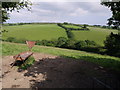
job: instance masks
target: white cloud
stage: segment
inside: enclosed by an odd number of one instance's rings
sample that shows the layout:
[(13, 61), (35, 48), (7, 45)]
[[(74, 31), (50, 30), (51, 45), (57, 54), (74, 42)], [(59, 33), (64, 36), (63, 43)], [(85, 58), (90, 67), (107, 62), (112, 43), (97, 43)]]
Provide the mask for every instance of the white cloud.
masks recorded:
[[(66, 21), (70, 22), (69, 21), (74, 23), (78, 22), (76, 23), (85, 23), (83, 22), (90, 23), (97, 23), (97, 22), (102, 24), (107, 22), (107, 20), (110, 16), (111, 14), (108, 8), (107, 8), (103, 6), (99, 4), (101, 3), (95, 2), (86, 2), (88, 3), (84, 2), (43, 2), (45, 3), (41, 2), (37, 2), (33, 4), (32, 9), (31, 11), (27, 11), (26, 9), (20, 10), (20, 13), (18, 13), (14, 11), (14, 12), (10, 14), (11, 18), (11, 19), (7, 21), (10, 22), (42, 22), (44, 21), (49, 22), (53, 21), (52, 22), (56, 21), (54, 22), (62, 22)], [(96, 18), (98, 19), (93, 19)], [(92, 17), (92, 21), (91, 19)]]
[(81, 9), (83, 8), (79, 8), (77, 9), (72, 13), (70, 13), (70, 16), (82, 16), (87, 14), (89, 12), (86, 10)]
[(40, 7), (33, 6), (31, 10), (31, 12), (35, 12), (44, 13), (50, 14), (48, 13), (55, 13), (51, 10), (49, 10), (38, 8)]
[(31, 0), (29, 1), (36, 2), (100, 2), (102, 0)]

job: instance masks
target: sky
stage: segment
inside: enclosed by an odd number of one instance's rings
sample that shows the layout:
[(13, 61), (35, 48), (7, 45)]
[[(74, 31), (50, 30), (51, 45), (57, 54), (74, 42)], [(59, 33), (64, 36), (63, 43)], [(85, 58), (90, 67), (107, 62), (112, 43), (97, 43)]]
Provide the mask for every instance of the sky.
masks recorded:
[(107, 19), (111, 17), (111, 11), (106, 7), (102, 5), (101, 5), (99, 0), (81, 0), (49, 0), (32, 0), (30, 1), (34, 4), (31, 7), (31, 11), (29, 11), (26, 9), (21, 9), (19, 13), (15, 11), (14, 10), (11, 14), (10, 12), (10, 19), (6, 21), (8, 22), (6, 23), (12, 23), (29, 22), (66, 22), (80, 24), (88, 24), (92, 25), (97, 24), (102, 25), (106, 25), (107, 21)]

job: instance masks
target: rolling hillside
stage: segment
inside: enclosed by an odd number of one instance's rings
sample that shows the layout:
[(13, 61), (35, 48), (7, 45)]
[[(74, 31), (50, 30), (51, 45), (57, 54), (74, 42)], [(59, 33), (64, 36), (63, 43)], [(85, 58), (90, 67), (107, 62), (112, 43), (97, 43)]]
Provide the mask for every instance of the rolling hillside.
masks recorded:
[(96, 42), (97, 44), (102, 45), (103, 45), (104, 41), (106, 39), (106, 35), (107, 37), (111, 32), (115, 33), (119, 33), (117, 32), (119, 31), (115, 30), (109, 29), (111, 30), (107, 29), (100, 28), (94, 27), (87, 27), (91, 30), (89, 31), (72, 31), (74, 35), (76, 40), (91, 40)]
[(59, 27), (55, 24), (37, 24), (31, 25), (32, 24), (28, 25), (23, 25), (9, 26), (5, 26), (2, 28), (8, 31), (8, 32), (3, 33), (3, 39), (6, 39), (8, 37), (14, 37), (18, 39), (22, 39), (35, 40), (41, 40), (45, 39), (46, 40), (57, 39), (59, 37), (67, 37), (65, 30)]
[[(60, 27), (55, 24), (27, 24), (29, 25), (24, 25), (8, 26), (4, 26), (3, 29), (8, 31), (9, 32), (4, 32), (3, 35), (3, 39), (7, 39), (9, 37), (14, 37), (18, 39), (36, 40), (49, 40), (56, 39), (60, 37), (67, 37), (67, 35), (64, 29)], [(76, 40), (92, 40), (96, 42), (97, 44), (102, 45), (103, 45), (103, 43), (106, 38), (106, 36), (108, 36), (111, 32), (115, 33), (119, 33), (118, 32), (117, 30), (110, 29), (106, 29), (94, 27), (87, 27), (91, 30), (86, 31), (86, 30), (84, 31), (72, 30), (72, 32), (74, 35)], [(79, 27), (77, 26), (72, 26), (74, 25), (70, 26), (74, 28)]]

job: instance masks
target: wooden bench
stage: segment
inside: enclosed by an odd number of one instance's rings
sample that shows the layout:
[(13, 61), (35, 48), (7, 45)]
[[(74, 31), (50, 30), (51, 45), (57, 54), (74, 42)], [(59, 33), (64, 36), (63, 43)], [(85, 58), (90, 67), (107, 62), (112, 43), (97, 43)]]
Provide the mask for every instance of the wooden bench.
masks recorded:
[(16, 62), (17, 61), (23, 61), (24, 64), (24, 61), (32, 55), (33, 55), (33, 52), (27, 51), (28, 52), (23, 52), (17, 55), (13, 56), (13, 57), (15, 60), (12, 65), (13, 68), (13, 66)]

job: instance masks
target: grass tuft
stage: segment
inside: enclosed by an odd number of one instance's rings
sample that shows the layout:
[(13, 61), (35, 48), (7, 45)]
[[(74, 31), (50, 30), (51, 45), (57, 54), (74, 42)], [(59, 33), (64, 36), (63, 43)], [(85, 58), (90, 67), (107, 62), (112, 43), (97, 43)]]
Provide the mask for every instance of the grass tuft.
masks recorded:
[(33, 64), (35, 61), (34, 57), (32, 56), (28, 58), (24, 63), (25, 64), (23, 64), (18, 68), (25, 70), (32, 65), (33, 65)]

